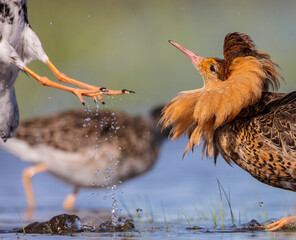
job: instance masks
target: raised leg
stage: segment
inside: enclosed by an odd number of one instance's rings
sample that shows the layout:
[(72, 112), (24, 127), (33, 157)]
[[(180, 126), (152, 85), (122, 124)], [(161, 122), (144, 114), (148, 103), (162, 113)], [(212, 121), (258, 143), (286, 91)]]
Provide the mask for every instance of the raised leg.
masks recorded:
[(32, 186), (31, 178), (35, 175), (37, 174), (48, 170), (48, 166), (46, 164), (42, 163), (40, 163), (40, 164), (29, 167), (23, 170), (23, 180), (24, 188), (27, 200), (28, 208), (32, 208), (31, 209), (35, 208), (35, 201), (34, 194)]
[(74, 208), (74, 204), (76, 200), (79, 189), (78, 187), (75, 187), (73, 192), (67, 196), (65, 200), (64, 201), (63, 206), (65, 210), (72, 210)]
[(31, 70), (29, 68), (25, 67), (22, 69), (25, 71), (33, 77), (42, 84), (48, 86), (50, 86), (56, 88), (73, 93), (74, 94), (78, 97), (82, 104), (84, 104), (84, 100), (83, 100), (82, 96), (92, 97), (96, 102), (97, 98), (102, 102), (100, 103), (104, 104), (105, 103), (102, 97), (102, 95), (119, 95), (135, 93), (134, 91), (126, 90), (127, 89), (119, 90), (112, 90), (101, 87), (98, 87), (83, 83), (74, 79), (68, 77), (64, 74), (59, 71), (51, 62), (50, 60), (47, 60), (46, 63), (56, 76), (57, 77), (59, 81), (71, 84), (82, 88), (75, 88), (62, 85), (63, 84), (56, 83), (50, 80), (46, 77), (42, 77), (35, 73)]
[(296, 216), (290, 216), (292, 217), (287, 217), (280, 219), (280, 220), (269, 224), (264, 227), (267, 230), (272, 231), (277, 230), (288, 224), (290, 224), (296, 222)]

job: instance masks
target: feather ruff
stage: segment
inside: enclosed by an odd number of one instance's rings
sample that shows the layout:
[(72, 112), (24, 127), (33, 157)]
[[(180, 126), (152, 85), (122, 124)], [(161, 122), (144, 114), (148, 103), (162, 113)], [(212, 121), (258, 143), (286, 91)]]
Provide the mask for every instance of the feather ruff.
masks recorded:
[(183, 156), (184, 157), (187, 151), (194, 148), (195, 145), (199, 145), (202, 139), (204, 139), (202, 154), (206, 151), (207, 156), (211, 157), (213, 153), (213, 138), (215, 130), (219, 127), (233, 120), (239, 114), (241, 110), (256, 103), (261, 97), (263, 90), (267, 90), (269, 85), (276, 89), (278, 86), (278, 74), (275, 68), (276, 64), (271, 60), (268, 54), (261, 52), (256, 56), (238, 57), (234, 59), (229, 67), (229, 77), (224, 81), (217, 80), (206, 85), (203, 88), (189, 91), (183, 91), (168, 104), (163, 110), (163, 115), (160, 121), (164, 128), (171, 126), (171, 130), (172, 140), (179, 138), (184, 134), (188, 134), (189, 140)]

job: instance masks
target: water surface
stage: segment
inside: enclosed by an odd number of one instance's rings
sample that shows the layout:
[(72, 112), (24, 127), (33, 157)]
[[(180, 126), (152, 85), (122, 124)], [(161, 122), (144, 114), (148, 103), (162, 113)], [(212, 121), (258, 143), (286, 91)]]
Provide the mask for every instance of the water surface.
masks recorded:
[[(199, 148), (192, 154), (188, 154), (182, 161), (182, 154), (186, 144), (185, 138), (173, 143), (167, 141), (164, 145), (159, 160), (153, 169), (146, 174), (134, 180), (127, 182), (119, 187), (116, 194), (123, 217), (130, 213), (138, 220), (139, 233), (129, 233), (132, 239), (161, 239), (165, 237), (171, 239), (177, 239), (181, 237), (185, 239), (226, 239), (244, 239), (248, 238), (271, 239), (273, 235), (278, 239), (292, 239), (294, 233), (284, 232), (270, 233), (262, 231), (256, 232), (236, 232), (231, 228), (232, 224), (228, 206), (225, 197), (223, 197), (223, 213), (225, 229), (221, 230), (220, 209), (220, 198), (217, 179), (221, 182), (226, 192), (230, 194), (233, 213), (237, 225), (248, 222), (253, 219), (262, 222), (270, 218), (278, 218), (294, 214), (295, 200), (295, 193), (271, 187), (263, 184), (254, 179), (247, 173), (235, 166), (231, 167), (219, 157), (216, 168), (211, 159), (200, 159), (201, 153)], [(45, 173), (37, 175), (32, 179), (36, 198), (37, 208), (31, 221), (26, 221), (26, 201), (21, 180), (22, 169), (30, 165), (1, 150), (0, 187), (0, 229), (11, 229), (15, 227), (21, 228), (19, 213), (24, 224), (35, 221), (46, 221), (55, 215), (63, 213), (62, 202), (67, 194), (72, 191), (71, 187), (57, 180), (50, 175)], [(75, 206), (77, 210), (72, 212), (80, 217), (91, 216), (96, 216), (109, 220), (112, 201), (109, 191), (93, 189), (91, 190), (82, 190), (78, 196)], [(73, 235), (80, 239), (96, 238), (107, 234), (85, 233)], [(35, 236), (8, 234), (0, 234), (0, 238), (18, 238), (29, 239)], [(187, 218), (192, 226), (200, 226), (203, 230), (186, 230), (189, 226)], [(213, 227), (212, 215), (216, 215), (217, 229)], [(125, 234), (116, 233), (116, 238), (124, 238)], [(37, 236), (46, 239), (52, 236)], [(108, 237), (112, 238), (113, 234), (109, 233)], [(167, 223), (168, 231), (166, 228), (165, 219)]]

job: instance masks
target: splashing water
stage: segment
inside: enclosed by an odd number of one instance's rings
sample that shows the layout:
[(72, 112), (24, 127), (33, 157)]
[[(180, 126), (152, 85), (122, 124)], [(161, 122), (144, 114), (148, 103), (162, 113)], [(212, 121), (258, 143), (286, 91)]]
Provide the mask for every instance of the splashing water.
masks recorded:
[[(104, 198), (105, 200), (109, 197), (111, 197), (112, 202), (111, 217), (111, 223), (112, 223), (114, 227), (118, 225), (120, 215), (122, 210), (119, 207), (118, 201), (116, 197), (118, 195), (116, 195), (119, 189), (117, 186), (118, 185), (113, 184), (113, 178), (114, 172), (112, 169), (112, 165), (114, 160), (114, 156), (111, 156), (106, 163), (107, 166), (105, 172), (106, 176), (104, 178), (105, 185), (107, 186), (107, 194)], [(115, 166), (117, 167), (116, 163)]]
[[(115, 156), (111, 156), (105, 163), (105, 171), (98, 169), (96, 175), (97, 176), (103, 174), (104, 178), (103, 177), (104, 182), (103, 186), (107, 187), (106, 188), (106, 196), (102, 197), (105, 200), (110, 197), (112, 201), (111, 218), (111, 222), (114, 227), (118, 226), (120, 214), (122, 210), (119, 207), (118, 201), (116, 195), (119, 189), (113, 182), (113, 178), (114, 172), (112, 168), (113, 164), (117, 168), (118, 166), (118, 161), (114, 162)], [(93, 158), (95, 161), (100, 150), (100, 141), (109, 141), (112, 137), (111, 132), (107, 138), (101, 139), (98, 132), (98, 128), (102, 129), (108, 124), (106, 119), (102, 119), (99, 123), (96, 117), (99, 115), (99, 109), (100, 107), (98, 103), (96, 103), (96, 109), (93, 113), (87, 101), (85, 105), (85, 110), (86, 115), (82, 127), (90, 126), (92, 124), (94, 125), (96, 136), (96, 140), (97, 144), (95, 146)], [(112, 132), (116, 134), (120, 127), (121, 126), (116, 126), (117, 122), (115, 113), (111, 113), (111, 118), (110, 120), (111, 124), (110, 128)], [(90, 136), (85, 135), (86, 139)], [(105, 105), (106, 108), (109, 107)]]

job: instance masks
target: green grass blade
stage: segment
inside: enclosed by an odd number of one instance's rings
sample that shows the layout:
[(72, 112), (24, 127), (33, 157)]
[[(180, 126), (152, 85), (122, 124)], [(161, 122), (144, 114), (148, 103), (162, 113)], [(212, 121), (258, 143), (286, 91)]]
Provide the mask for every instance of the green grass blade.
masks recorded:
[(26, 233), (22, 220), (19, 210), (17, 210), (20, 221), (24, 235), (26, 234)]
[(220, 208), (221, 212), (220, 210), (221, 214), (221, 228), (224, 229), (223, 214), (223, 205), (222, 198), (221, 185), (219, 180), (218, 179), (217, 177), (218, 188), (219, 186), (220, 201), (221, 201)]
[(191, 224), (189, 219), (183, 211), (182, 212), (182, 213), (186, 219), (189, 225), (189, 228), (192, 228)]
[(163, 212), (164, 219), (165, 225), (167, 231), (167, 233), (169, 229), (168, 226), (166, 218), (164, 209), (162, 201), (161, 200), (161, 204)]

